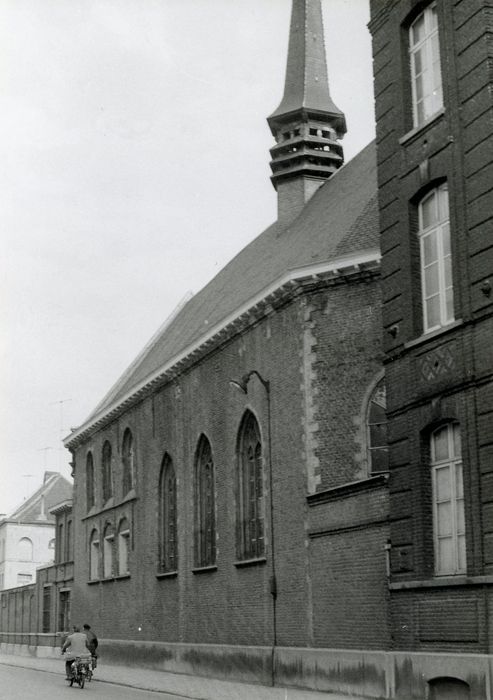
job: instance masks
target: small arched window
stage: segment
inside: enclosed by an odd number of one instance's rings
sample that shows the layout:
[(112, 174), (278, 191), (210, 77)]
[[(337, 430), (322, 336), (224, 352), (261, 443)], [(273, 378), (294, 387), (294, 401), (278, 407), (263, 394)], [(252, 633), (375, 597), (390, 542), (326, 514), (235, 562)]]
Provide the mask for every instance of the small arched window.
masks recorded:
[(99, 570), (100, 548), (99, 534), (97, 529), (93, 529), (91, 533), (89, 545), (89, 574), (90, 580), (95, 580), (99, 579)]
[(389, 465), (387, 435), (386, 400), (386, 391), (385, 378), (381, 378), (376, 385), (369, 399), (367, 411), (367, 436), (368, 458), (368, 471), (370, 476), (383, 472), (388, 471)]
[(123, 518), (119, 523), (118, 532), (118, 575), (123, 576), (129, 573), (129, 554), (130, 532), (129, 524), (127, 519)]
[(123, 478), (123, 496), (127, 495), (134, 487), (134, 446), (132, 432), (127, 428), (124, 434), (122, 448)]
[(86, 507), (88, 512), (94, 505), (95, 503), (95, 495), (94, 472), (94, 464), (92, 452), (88, 452), (86, 460)]
[(195, 567), (213, 566), (216, 561), (215, 501), (214, 466), (211, 447), (207, 438), (202, 434), (198, 444), (195, 461)]
[(24, 537), (19, 540), (18, 549), (18, 555), (20, 561), (33, 561), (33, 544), (30, 538)]
[(460, 427), (458, 423), (448, 423), (435, 430), (431, 436), (431, 457), (434, 527), (435, 571), (436, 575), (450, 575), (466, 573), (466, 543), (463, 478)]
[(112, 525), (108, 523), (104, 529), (103, 542), (103, 578), (110, 578), (114, 576), (114, 530)]
[(112, 451), (111, 444), (107, 441), (103, 444), (102, 459), (102, 475), (103, 481), (102, 485), (103, 499), (103, 503), (106, 503), (113, 495), (113, 485), (112, 462)]
[(263, 479), (263, 464), (262, 445), (259, 427), (254, 415), (249, 411), (245, 414), (240, 428), (238, 442), (237, 501), (237, 531), (238, 535), (237, 550), (238, 559), (242, 560), (263, 557), (265, 553), (264, 524)]
[(177, 488), (175, 470), (170, 456), (166, 454), (163, 460), (161, 469), (159, 493), (160, 507), (160, 548), (159, 567), (161, 571), (166, 572), (176, 571), (178, 566), (177, 561), (178, 554), (177, 537)]

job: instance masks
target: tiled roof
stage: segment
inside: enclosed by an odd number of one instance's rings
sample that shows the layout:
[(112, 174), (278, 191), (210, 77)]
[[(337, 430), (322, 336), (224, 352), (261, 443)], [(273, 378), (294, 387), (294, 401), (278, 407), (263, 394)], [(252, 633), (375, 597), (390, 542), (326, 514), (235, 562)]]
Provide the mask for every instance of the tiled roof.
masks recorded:
[(327, 181), (308, 202), (298, 217), (285, 229), (274, 223), (250, 243), (217, 274), (201, 291), (191, 298), (164, 329), (152, 341), (138, 359), (106, 396), (86, 422), (86, 427), (96, 415), (100, 415), (120, 401), (186, 348), (197, 342), (213, 327), (232, 315), (247, 302), (292, 269), (313, 266), (346, 256), (350, 258), (363, 253), (372, 253), (378, 257), (378, 221), (375, 146), (371, 143)]

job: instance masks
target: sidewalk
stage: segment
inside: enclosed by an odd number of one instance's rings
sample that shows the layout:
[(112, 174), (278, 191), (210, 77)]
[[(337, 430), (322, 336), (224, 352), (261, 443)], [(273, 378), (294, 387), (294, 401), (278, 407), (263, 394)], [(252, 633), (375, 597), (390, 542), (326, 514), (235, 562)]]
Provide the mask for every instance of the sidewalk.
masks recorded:
[[(190, 700), (365, 700), (361, 697), (287, 688), (271, 687), (212, 679), (123, 666), (107, 666), (100, 660), (92, 682), (113, 683), (138, 689), (170, 693)], [(64, 677), (64, 669), (63, 656), (58, 659), (0, 653), (0, 665), (5, 665), (36, 669), (40, 671), (56, 673)]]

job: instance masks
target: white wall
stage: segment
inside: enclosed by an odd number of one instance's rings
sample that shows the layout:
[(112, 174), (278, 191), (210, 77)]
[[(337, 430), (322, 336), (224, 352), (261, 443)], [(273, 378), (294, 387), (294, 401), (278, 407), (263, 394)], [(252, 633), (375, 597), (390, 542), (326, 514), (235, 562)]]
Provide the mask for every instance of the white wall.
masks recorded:
[[(55, 539), (55, 525), (46, 523), (34, 524), (19, 524), (5, 521), (0, 527), (0, 542), (4, 540), (4, 557), (3, 562), (0, 561), (0, 573), (4, 574), (3, 588), (7, 589), (35, 581), (37, 567), (50, 563), (54, 558), (54, 548), (49, 547), (50, 542)], [(32, 541), (32, 558), (26, 557), (20, 542), (24, 537)], [(31, 581), (18, 581), (18, 574), (26, 574), (31, 576)], [(0, 556), (3, 548), (0, 544)]]

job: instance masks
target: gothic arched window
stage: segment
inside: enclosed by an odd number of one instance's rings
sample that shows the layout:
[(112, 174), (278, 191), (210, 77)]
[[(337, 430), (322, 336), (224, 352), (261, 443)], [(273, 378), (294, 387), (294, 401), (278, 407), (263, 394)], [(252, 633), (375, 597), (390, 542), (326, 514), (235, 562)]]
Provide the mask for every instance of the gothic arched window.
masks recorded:
[(102, 475), (103, 481), (102, 485), (103, 499), (103, 504), (107, 502), (112, 497), (113, 493), (112, 457), (112, 452), (111, 445), (107, 440), (104, 444), (102, 454)]
[(254, 415), (249, 411), (245, 414), (240, 428), (238, 440), (237, 515), (237, 540), (238, 558), (242, 560), (263, 557), (265, 552), (264, 527), (263, 472), (263, 461), (261, 437), (258, 424)]
[(94, 467), (93, 456), (91, 452), (88, 452), (86, 460), (86, 507), (88, 512), (95, 504), (95, 500)]
[(385, 378), (381, 378), (375, 387), (369, 399), (367, 414), (367, 435), (368, 457), (368, 470), (370, 476), (379, 473), (388, 471), (389, 466), (387, 436), (386, 399), (386, 391)]
[(134, 487), (134, 446), (132, 432), (127, 428), (124, 434), (122, 448), (123, 478), (123, 496), (127, 495)]
[(197, 449), (195, 463), (195, 567), (202, 567), (214, 565), (216, 560), (215, 504), (214, 481), (214, 467), (210, 443), (206, 437), (202, 434)]
[(160, 551), (159, 560), (159, 569), (163, 572), (171, 572), (177, 570), (177, 557), (178, 553), (177, 544), (177, 488), (175, 470), (170, 456), (166, 453), (162, 463), (159, 488), (160, 527), (159, 540)]

